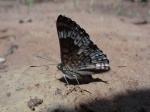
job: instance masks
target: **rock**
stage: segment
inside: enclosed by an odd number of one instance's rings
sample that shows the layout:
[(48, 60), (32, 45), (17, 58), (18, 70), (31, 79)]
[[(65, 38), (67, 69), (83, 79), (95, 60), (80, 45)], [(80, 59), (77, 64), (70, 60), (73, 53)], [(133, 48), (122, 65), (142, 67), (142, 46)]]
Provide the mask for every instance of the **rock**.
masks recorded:
[(5, 58), (0, 58), (0, 63), (3, 63), (7, 60)]
[(30, 109), (34, 111), (35, 110), (35, 106), (37, 106), (43, 103), (43, 99), (38, 99), (36, 96), (34, 99), (30, 99), (27, 103), (27, 105)]

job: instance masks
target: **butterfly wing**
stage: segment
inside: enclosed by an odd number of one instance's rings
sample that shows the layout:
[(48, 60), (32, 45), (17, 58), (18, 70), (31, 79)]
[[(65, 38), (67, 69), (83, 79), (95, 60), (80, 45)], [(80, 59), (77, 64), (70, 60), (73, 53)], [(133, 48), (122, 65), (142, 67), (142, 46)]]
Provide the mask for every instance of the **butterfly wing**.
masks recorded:
[(61, 15), (58, 18), (56, 23), (59, 40), (60, 43), (61, 59), (62, 64), (65, 69), (74, 73), (80, 74), (83, 75), (91, 75), (91, 74), (96, 72), (97, 71), (105, 71), (109, 70), (109, 61), (104, 53), (90, 40), (89, 36), (85, 31), (85, 30), (80, 27), (77, 23), (71, 20), (71, 19)]

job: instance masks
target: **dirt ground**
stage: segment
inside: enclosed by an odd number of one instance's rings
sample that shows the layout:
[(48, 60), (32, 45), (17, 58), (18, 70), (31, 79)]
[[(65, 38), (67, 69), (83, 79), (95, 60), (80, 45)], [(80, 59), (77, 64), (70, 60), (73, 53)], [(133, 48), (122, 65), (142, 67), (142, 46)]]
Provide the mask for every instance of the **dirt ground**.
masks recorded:
[[(42, 104), (35, 106), (35, 112), (150, 112), (150, 26), (149, 21), (150, 16), (148, 10), (150, 6), (142, 6), (138, 3), (131, 3), (133, 4), (128, 6), (129, 2), (124, 5), (119, 2), (114, 2), (114, 0), (105, 2), (101, 0), (101, 2), (95, 0), (93, 4), (93, 8), (88, 6), (87, 2), (83, 2), (76, 6), (72, 1), (64, 1), (60, 2), (57, 0), (54, 1), (34, 4), (30, 7), (24, 4), (20, 4), (19, 2), (7, 3), (0, 2), (0, 58), (4, 57), (13, 45), (18, 46), (10, 50), (15, 52), (6, 56), (6, 60), (4, 63), (0, 63), (0, 112), (33, 112), (27, 105), (29, 100), (36, 97), (43, 100)], [(96, 74), (92, 76), (95, 78), (99, 78), (100, 80), (85, 82), (79, 86), (86, 91), (81, 92), (76, 83), (70, 80), (70, 92), (68, 93), (66, 84), (62, 77), (64, 75), (60, 72), (57, 72), (55, 79), (55, 73), (57, 70), (56, 65), (48, 65), (46, 64), (54, 63), (45, 59), (47, 59), (60, 63), (60, 53), (59, 44), (56, 27), (56, 20), (59, 14), (65, 15), (78, 23), (83, 28), (87, 31), (90, 36), (92, 41), (101, 49), (106, 53), (110, 63), (111, 71), (101, 74)], [(37, 67), (29, 67), (35, 65), (47, 65), (47, 66)], [(46, 58), (44, 59), (38, 58), (37, 55)], [(122, 5), (123, 9), (119, 10)], [(107, 80), (107, 83), (103, 82)]]

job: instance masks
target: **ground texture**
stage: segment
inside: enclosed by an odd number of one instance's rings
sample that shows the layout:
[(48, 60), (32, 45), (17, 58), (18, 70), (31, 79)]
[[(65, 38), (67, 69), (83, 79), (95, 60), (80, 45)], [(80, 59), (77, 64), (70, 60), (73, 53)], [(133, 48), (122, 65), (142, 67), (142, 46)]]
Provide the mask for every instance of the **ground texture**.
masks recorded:
[[(106, 13), (108, 10), (98, 8), (99, 4), (95, 3), (95, 10), (89, 9), (86, 3), (82, 3), (80, 8), (76, 7), (76, 10), (72, 2), (60, 2), (56, 1), (54, 2), (38, 3), (30, 7), (25, 5), (20, 5), (19, 3), (15, 3), (15, 5), (7, 4), (4, 9), (1, 5), (0, 12), (0, 57), (2, 57), (8, 52), (12, 45), (16, 45), (18, 46), (14, 52), (6, 57), (6, 62), (0, 64), (0, 112), (28, 112), (33, 111), (27, 105), (29, 100), (35, 98), (35, 97), (43, 100), (42, 104), (35, 106), (35, 112), (146, 112), (150, 111), (150, 36), (150, 24), (147, 22), (140, 22), (148, 20), (149, 16), (142, 15), (139, 20), (127, 14), (127, 16), (123, 16), (119, 14), (112, 14), (112, 12)], [(101, 49), (104, 51), (110, 61), (111, 70), (109, 72), (101, 74), (96, 74), (92, 77), (101, 79), (101, 81), (94, 81), (80, 85), (85, 91), (81, 92), (77, 85), (72, 82), (70, 86), (71, 90), (68, 94), (67, 88), (64, 81), (60, 79), (63, 75), (61, 72), (57, 72), (56, 79), (55, 76), (57, 69), (55, 65), (47, 65), (53, 62), (36, 57), (38, 55), (58, 63), (60, 62), (60, 56), (59, 43), (56, 28), (56, 20), (59, 14), (65, 15), (71, 18), (87, 31), (90, 36), (92, 41)], [(29, 67), (35, 65), (46, 65), (48, 66), (36, 67)], [(109, 83), (104, 83), (103, 81), (107, 81)], [(114, 4), (115, 8), (118, 4)]]

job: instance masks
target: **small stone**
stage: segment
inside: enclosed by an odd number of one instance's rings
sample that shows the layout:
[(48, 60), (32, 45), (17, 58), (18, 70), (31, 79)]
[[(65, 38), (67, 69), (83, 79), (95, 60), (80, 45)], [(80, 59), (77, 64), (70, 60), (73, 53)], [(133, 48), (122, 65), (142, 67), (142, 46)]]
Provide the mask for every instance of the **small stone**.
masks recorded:
[(30, 109), (34, 111), (35, 110), (35, 106), (37, 106), (43, 103), (43, 99), (38, 99), (36, 96), (34, 99), (30, 99), (27, 103), (27, 105)]
[(61, 90), (57, 88), (55, 92), (55, 95), (61, 95), (62, 93), (62, 91)]
[(3, 63), (7, 60), (5, 58), (0, 58), (0, 63)]

